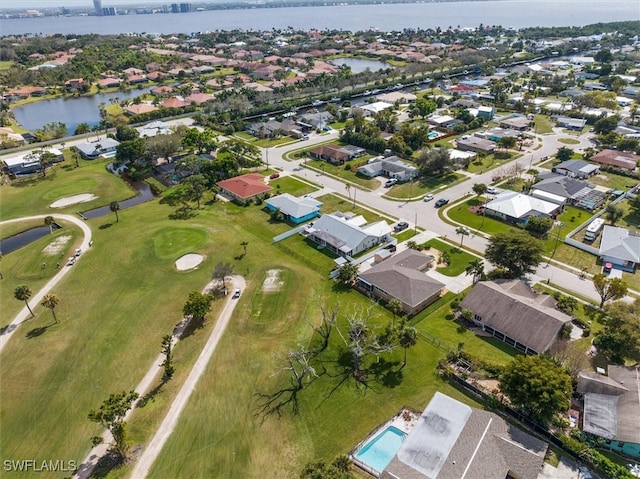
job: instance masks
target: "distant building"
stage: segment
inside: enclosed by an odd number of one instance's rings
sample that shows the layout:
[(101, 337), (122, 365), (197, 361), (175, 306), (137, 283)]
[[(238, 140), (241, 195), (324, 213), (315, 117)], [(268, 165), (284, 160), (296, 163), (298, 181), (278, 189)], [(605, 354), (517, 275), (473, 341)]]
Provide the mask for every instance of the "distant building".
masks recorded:
[(171, 5), (171, 9), (172, 13), (186, 13), (190, 12), (194, 9), (193, 8), (191, 3), (174, 3)]
[(102, 0), (93, 0), (94, 7), (96, 15), (98, 16), (102, 16), (103, 14)]
[(101, 14), (104, 16), (113, 16), (117, 15), (117, 9), (114, 7), (104, 7), (102, 10), (103, 13)]

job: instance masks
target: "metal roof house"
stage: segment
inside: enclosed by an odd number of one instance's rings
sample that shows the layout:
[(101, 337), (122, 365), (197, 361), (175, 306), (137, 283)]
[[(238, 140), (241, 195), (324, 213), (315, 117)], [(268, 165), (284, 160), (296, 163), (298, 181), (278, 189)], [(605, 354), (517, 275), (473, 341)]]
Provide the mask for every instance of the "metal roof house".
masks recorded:
[(387, 301), (397, 299), (401, 302), (403, 311), (409, 315), (413, 315), (421, 311), (439, 298), (445, 286), (443, 283), (426, 275), (424, 271), (433, 262), (434, 258), (416, 250), (408, 249), (398, 254), (387, 258), (368, 270), (358, 275), (357, 280), (358, 289), (377, 298)]
[(116, 140), (112, 138), (107, 137), (93, 142), (80, 143), (75, 146), (83, 158), (89, 160), (96, 159), (107, 153), (115, 152), (117, 147), (120, 143)]
[(552, 172), (562, 175), (576, 178), (585, 179), (599, 173), (599, 166), (582, 160), (571, 159), (563, 162), (553, 167)]
[(498, 280), (496, 281), (483, 281), (476, 283), (461, 303), (462, 309), (470, 309), (473, 313), (473, 322), (485, 331), (526, 354), (536, 354), (546, 352), (557, 339), (562, 326), (571, 322), (571, 317), (555, 308), (555, 300), (550, 295), (538, 295), (521, 280)]
[(485, 210), (486, 214), (509, 222), (525, 224), (531, 216), (548, 217), (554, 217), (561, 211), (562, 205), (513, 191), (506, 191), (496, 196), (495, 199), (485, 205)]
[(547, 448), (547, 444), (504, 420), (496, 414), (471, 407), (437, 391), (394, 457), (381, 474), (380, 479), (501, 479), (510, 478), (535, 479), (540, 474)]
[(584, 396), (583, 430), (590, 433), (607, 439), (608, 447), (631, 456), (640, 457), (640, 404), (638, 394), (640, 387), (640, 370), (636, 367), (609, 365), (607, 370), (608, 376), (586, 372), (581, 372), (578, 378), (577, 391)]
[(391, 226), (385, 221), (380, 221), (368, 224), (362, 215), (352, 216), (339, 212), (324, 214), (300, 233), (317, 243), (320, 247), (325, 247), (344, 257), (351, 257), (370, 248), (382, 243), (391, 241)]
[(287, 220), (295, 224), (299, 224), (314, 218), (320, 216), (320, 210), (322, 203), (308, 196), (296, 197), (288, 193), (284, 193), (270, 198), (265, 201), (266, 207), (269, 211), (281, 210)]
[(600, 257), (604, 263), (611, 263), (624, 271), (633, 272), (640, 262), (640, 236), (636, 232), (630, 231), (624, 228), (606, 225), (603, 230), (599, 254)]

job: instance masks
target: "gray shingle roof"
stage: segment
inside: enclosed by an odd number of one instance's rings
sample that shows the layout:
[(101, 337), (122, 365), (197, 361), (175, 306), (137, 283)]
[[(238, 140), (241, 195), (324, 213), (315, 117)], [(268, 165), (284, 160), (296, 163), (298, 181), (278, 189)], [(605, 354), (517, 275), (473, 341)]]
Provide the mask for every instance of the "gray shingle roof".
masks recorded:
[(555, 175), (555, 177), (545, 179), (540, 182), (533, 185), (533, 190), (540, 190), (544, 191), (567, 198), (572, 198), (574, 197), (584, 190), (591, 190), (586, 182), (573, 178), (561, 175)]
[(408, 249), (396, 255), (383, 261), (360, 275), (361, 279), (384, 291), (411, 307), (415, 307), (444, 288), (444, 284), (428, 276), (421, 271), (432, 261), (432, 257), (411, 249)]
[(512, 280), (510, 281), (489, 281), (477, 283), (461, 302), (461, 308), (470, 309), (482, 319), (482, 323), (506, 335), (533, 350), (539, 352), (543, 352), (550, 348), (555, 341), (562, 326), (572, 320), (569, 316), (556, 309), (540, 303), (535, 296), (523, 294), (523, 287), (529, 289), (521, 280)]
[(631, 261), (635, 263), (640, 263), (640, 236), (636, 236), (630, 231), (623, 228), (606, 225), (603, 231), (600, 248), (599, 252), (600, 256), (607, 256), (627, 261)]

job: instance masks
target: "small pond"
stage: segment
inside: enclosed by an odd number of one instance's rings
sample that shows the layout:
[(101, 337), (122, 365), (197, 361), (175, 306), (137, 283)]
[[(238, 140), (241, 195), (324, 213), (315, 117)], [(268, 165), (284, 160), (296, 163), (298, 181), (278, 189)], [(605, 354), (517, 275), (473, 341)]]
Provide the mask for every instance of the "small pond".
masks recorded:
[[(51, 233), (51, 230), (49, 226), (40, 226), (38, 227), (32, 228), (4, 239), (0, 240), (0, 251), (4, 255), (8, 254), (33, 242)], [(51, 229), (58, 229), (62, 227), (54, 222)]]
[(350, 67), (352, 73), (356, 74), (364, 72), (367, 70), (374, 72), (384, 69), (394, 68), (392, 65), (383, 61), (345, 57), (341, 57), (330, 60), (328, 63), (338, 66), (343, 65)]

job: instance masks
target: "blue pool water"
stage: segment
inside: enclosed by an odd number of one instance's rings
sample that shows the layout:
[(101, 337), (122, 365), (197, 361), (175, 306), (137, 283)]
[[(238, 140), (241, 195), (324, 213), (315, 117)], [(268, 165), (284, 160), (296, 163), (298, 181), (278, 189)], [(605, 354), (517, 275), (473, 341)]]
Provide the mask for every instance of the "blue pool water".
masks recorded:
[(429, 132), (428, 135), (428, 139), (431, 140), (432, 140), (440, 136), (439, 133), (435, 132)]
[(391, 461), (406, 438), (406, 434), (395, 427), (389, 426), (374, 438), (363, 446), (355, 456), (365, 464), (381, 473)]

